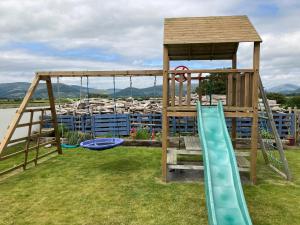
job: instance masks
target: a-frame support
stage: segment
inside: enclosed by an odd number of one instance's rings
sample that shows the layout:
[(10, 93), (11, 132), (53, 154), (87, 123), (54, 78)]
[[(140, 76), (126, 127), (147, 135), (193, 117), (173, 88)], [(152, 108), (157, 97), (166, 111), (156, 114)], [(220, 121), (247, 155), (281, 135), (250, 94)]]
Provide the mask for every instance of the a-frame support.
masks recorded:
[[(0, 144), (0, 161), (5, 160), (20, 154), (24, 154), (24, 162), (20, 164), (6, 170), (0, 172), (0, 175), (2, 175), (23, 167), (24, 171), (29, 163), (34, 163), (36, 166), (38, 160), (55, 152), (58, 152), (58, 154), (62, 154), (58, 129), (57, 119), (55, 107), (55, 103), (52, 86), (51, 79), (50, 77), (43, 78), (38, 75), (36, 75), (27, 92), (8, 129), (5, 136)], [(27, 106), (37, 87), (41, 80), (45, 80), (50, 104), (50, 108), (44, 108), (26, 109)], [(54, 130), (55, 134), (55, 141), (52, 141), (41, 144), (40, 140), (42, 133), (42, 127), (45, 118), (44, 114), (46, 110), (51, 110), (51, 116)], [(9, 144), (14, 143), (20, 142), (21, 141), (26, 141), (24, 149), (10, 154), (5, 154), (5, 150)], [(19, 138), (12, 140), (13, 135), (15, 131), (18, 127), (28, 127), (28, 133), (26, 137)], [(42, 155), (39, 155), (39, 147), (48, 144), (56, 144), (56, 149), (52, 151), (46, 153)], [(28, 123), (24, 123), (20, 124), (20, 121), (24, 113), (30, 113), (30, 120)], [(40, 125), (39, 133), (34, 135), (31, 134), (32, 130), (32, 126), (37, 124)], [(41, 117), (39, 121), (33, 121), (33, 116), (34, 112), (42, 112)], [(36, 154), (34, 159), (28, 160), (28, 153), (32, 150), (36, 150)], [(30, 146), (31, 138), (37, 137), (37, 144), (34, 146)]]

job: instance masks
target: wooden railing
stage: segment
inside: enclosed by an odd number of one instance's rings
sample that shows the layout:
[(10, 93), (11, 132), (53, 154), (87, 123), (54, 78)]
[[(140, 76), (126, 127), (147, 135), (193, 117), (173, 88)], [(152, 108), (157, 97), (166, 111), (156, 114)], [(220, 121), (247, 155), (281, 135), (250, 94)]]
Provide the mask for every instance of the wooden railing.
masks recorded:
[(198, 94), (198, 98), (201, 102), (201, 97), (203, 93), (201, 93), (201, 86), (204, 80), (211, 79), (209, 76), (201, 76), (204, 74), (224, 74), (224, 76), (220, 79), (224, 79), (226, 84), (226, 106), (231, 107), (252, 107), (252, 101), (253, 89), (252, 85), (253, 71), (252, 69), (225, 69), (223, 70), (186, 70), (182, 71), (174, 70), (169, 70), (169, 102), (169, 108), (187, 108), (194, 105), (195, 101), (192, 101), (192, 81), (197, 79), (199, 90)]

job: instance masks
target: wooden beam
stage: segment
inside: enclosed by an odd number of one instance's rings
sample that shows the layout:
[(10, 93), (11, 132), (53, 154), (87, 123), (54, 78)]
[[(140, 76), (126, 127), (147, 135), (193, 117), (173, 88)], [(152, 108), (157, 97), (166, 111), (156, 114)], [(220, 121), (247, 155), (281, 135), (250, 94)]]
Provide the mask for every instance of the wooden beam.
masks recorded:
[(53, 123), (53, 125), (55, 136), (57, 146), (57, 150), (59, 154), (62, 154), (61, 144), (60, 141), (60, 137), (58, 129), (57, 116), (56, 114), (55, 103), (52, 86), (51, 79), (49, 76), (46, 80), (46, 83), (49, 100), (51, 111), (51, 115)]
[(0, 155), (7, 146), (20, 120), (27, 105), (40, 81), (38, 76), (35, 76), (35, 77), (28, 90), (20, 106), (11, 122), (6, 134), (2, 140), (0, 146)]
[(162, 76), (163, 72), (162, 70), (126, 70), (124, 71), (42, 71), (36, 72), (36, 75), (41, 77), (40, 78), (44, 80), (48, 77), (111, 77), (115, 76), (116, 77), (145, 76)]
[[(244, 72), (252, 73), (253, 71), (253, 69), (196, 69), (192, 70), (184, 70), (185, 73), (197, 74), (197, 77), (199, 73), (218, 73), (222, 74), (231, 73), (246, 73)], [(183, 72), (179, 70), (168, 70), (169, 74), (173, 74), (171, 73), (178, 74)]]
[(257, 178), (256, 172), (257, 158), (257, 154), (258, 134), (258, 90), (259, 92), (258, 85), (259, 72), (260, 60), (260, 42), (254, 42), (253, 59), (253, 69), (254, 71), (252, 85), (253, 85), (252, 98), (253, 114), (251, 132), (251, 156), (250, 161), (251, 159), (250, 165), (251, 163), (250, 174), (250, 178), (253, 184), (256, 184)]
[(169, 72), (168, 74), (169, 66), (169, 62), (168, 49), (166, 45), (164, 45), (163, 48), (163, 99), (163, 106), (162, 113), (163, 111), (162, 122), (162, 172), (162, 180), (166, 182), (167, 182), (167, 151), (168, 143), (169, 123), (167, 113), (168, 101), (168, 97), (169, 91), (168, 93), (169, 85)]
[[(233, 148), (236, 149), (236, 144), (237, 132), (237, 128), (236, 124), (237, 122), (235, 117), (233, 117), (232, 120), (232, 129), (231, 136), (232, 140)], [(239, 74), (234, 74), (235, 79), (236, 79), (234, 83), (235, 83), (234, 88), (234, 92), (232, 93), (234, 96), (234, 105), (236, 106), (240, 106), (237, 103), (238, 97), (236, 96), (240, 95), (240, 90), (238, 90), (237, 85), (238, 84), (237, 77), (241, 77), (240, 76)], [(237, 65), (237, 55), (236, 52), (233, 56), (232, 61), (232, 69), (236, 69)], [(229, 80), (229, 77), (228, 78)]]

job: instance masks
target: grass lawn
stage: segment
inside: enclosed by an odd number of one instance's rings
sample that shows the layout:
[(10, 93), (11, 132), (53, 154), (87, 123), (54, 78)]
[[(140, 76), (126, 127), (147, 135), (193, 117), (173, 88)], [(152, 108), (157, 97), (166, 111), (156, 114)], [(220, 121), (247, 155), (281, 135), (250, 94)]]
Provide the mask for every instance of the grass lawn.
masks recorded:
[[(85, 224), (146, 225), (150, 224), (173, 225), (194, 225), (207, 224), (207, 217), (206, 213), (204, 187), (201, 182), (193, 183), (171, 183), (165, 184), (160, 181), (160, 148), (124, 147), (119, 147), (114, 149), (101, 152), (90, 151), (82, 149), (65, 150), (62, 156), (55, 157), (39, 165), (19, 174), (0, 181), (0, 224), (73, 224)], [(300, 167), (300, 151), (287, 151), (287, 157), (294, 176), (294, 183), (287, 183), (264, 166), (262, 157), (259, 158), (258, 176), (258, 186), (245, 185), (244, 190), (249, 210), (254, 224), (280, 224), (285, 225), (300, 224)]]

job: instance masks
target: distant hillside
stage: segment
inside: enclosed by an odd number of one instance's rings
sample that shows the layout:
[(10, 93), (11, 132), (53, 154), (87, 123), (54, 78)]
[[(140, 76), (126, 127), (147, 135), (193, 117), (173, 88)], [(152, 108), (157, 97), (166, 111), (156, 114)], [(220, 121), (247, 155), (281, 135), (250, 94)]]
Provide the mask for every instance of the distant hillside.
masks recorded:
[[(123, 89), (116, 93), (116, 96), (119, 97), (130, 97), (131, 95), (131, 90), (132, 92), (132, 96), (137, 97), (151, 97), (155, 96), (160, 97), (162, 96), (162, 85), (157, 85), (154, 91), (154, 87), (140, 88), (134, 88), (133, 86), (132, 91), (130, 87)], [(199, 85), (194, 84), (192, 84), (192, 91)], [(177, 84), (176, 86), (176, 94), (178, 94), (179, 90), (179, 88)], [(186, 87), (184, 87), (184, 93), (186, 93)]]
[[(14, 83), (0, 83), (0, 98), (13, 99), (20, 99), (24, 97), (30, 85), (30, 83), (24, 82), (16, 82)], [(80, 96), (80, 86), (74, 85), (70, 85), (62, 84), (62, 82), (59, 86), (60, 92), (60, 96), (63, 98), (76, 98)], [(34, 94), (33, 98), (48, 98), (46, 86), (46, 84), (42, 83), (40, 84), (39, 84)], [(105, 92), (107, 91), (90, 88), (89, 91), (92, 94), (108, 94)], [(53, 89), (55, 97), (57, 97), (57, 87), (58, 87), (56, 83), (53, 83)], [(84, 86), (82, 89), (82, 94), (86, 96), (86, 89)]]
[[(23, 82), (17, 82), (15, 83), (0, 83), (0, 98), (5, 99), (22, 99), (25, 95), (31, 83)], [(151, 97), (155, 96), (162, 97), (162, 85), (157, 85), (154, 91), (154, 86), (145, 88), (137, 88), (133, 87), (132, 89), (129, 87), (122, 89), (116, 89), (116, 97), (130, 97), (131, 95), (134, 97)], [(60, 83), (59, 90), (60, 88), (60, 96), (63, 98), (78, 98), (80, 95), (80, 86), (76, 85), (69, 85)], [(46, 86), (43, 82), (37, 88), (34, 94), (33, 98), (48, 98)], [(113, 96), (113, 89), (100, 90), (98, 89), (90, 88), (89, 91), (90, 94), (105, 94)], [(57, 97), (57, 84), (53, 82), (53, 89), (55, 97)], [(82, 87), (82, 93), (85, 97), (87, 91), (86, 87)], [(192, 90), (194, 90), (197, 85), (192, 85)], [(176, 92), (178, 95), (178, 84), (176, 87)], [(184, 87), (184, 92), (186, 91)]]
[(291, 84), (282, 84), (284, 85), (280, 85), (267, 89), (267, 92), (273, 92), (285, 94), (300, 93), (300, 87), (299, 85)]

